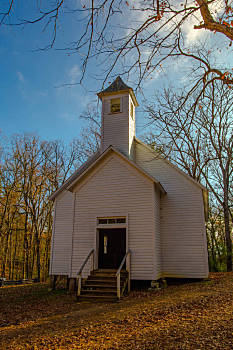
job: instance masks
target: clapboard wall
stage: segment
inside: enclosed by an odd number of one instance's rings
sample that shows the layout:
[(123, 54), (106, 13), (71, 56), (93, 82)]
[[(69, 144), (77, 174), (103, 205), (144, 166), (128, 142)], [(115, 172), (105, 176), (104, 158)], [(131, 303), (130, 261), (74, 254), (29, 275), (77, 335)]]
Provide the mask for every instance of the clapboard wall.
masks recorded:
[[(114, 96), (104, 96), (102, 99), (102, 112), (101, 135), (101, 145), (102, 151), (111, 145), (122, 151), (124, 153), (133, 157), (133, 142), (135, 134), (135, 106), (130, 96), (127, 92), (126, 94), (118, 94)], [(121, 109), (119, 113), (111, 113), (111, 98), (120, 98)], [(133, 105), (133, 118), (130, 114), (131, 102)]]
[(143, 169), (156, 178), (162, 185), (167, 193), (166, 195), (161, 197), (160, 214), (160, 237), (162, 261), (162, 275), (166, 277), (201, 278), (208, 276), (208, 261), (206, 237), (202, 191), (201, 187), (188, 178), (165, 160), (156, 158), (155, 153), (140, 143), (136, 142), (135, 160)]
[[(132, 253), (131, 264), (131, 278), (141, 280), (151, 280), (156, 279), (155, 254), (155, 214), (154, 205), (156, 198), (154, 188), (154, 182), (134, 168), (126, 161), (122, 159), (116, 154), (111, 154), (105, 160), (100, 162), (95, 170), (79, 183), (75, 189), (75, 215), (72, 259), (72, 275), (74, 277), (89, 252), (92, 248), (96, 249), (96, 236), (98, 232), (96, 229), (96, 217), (110, 216), (128, 216), (128, 238), (127, 247), (131, 249)], [(89, 265), (85, 271), (84, 276), (88, 274), (90, 267)]]
[(73, 223), (74, 201), (74, 197), (73, 193), (67, 191), (63, 191), (56, 199), (54, 205), (54, 215), (52, 239), (51, 249), (50, 270), (50, 275), (69, 275), (71, 267), (72, 238), (73, 230)]

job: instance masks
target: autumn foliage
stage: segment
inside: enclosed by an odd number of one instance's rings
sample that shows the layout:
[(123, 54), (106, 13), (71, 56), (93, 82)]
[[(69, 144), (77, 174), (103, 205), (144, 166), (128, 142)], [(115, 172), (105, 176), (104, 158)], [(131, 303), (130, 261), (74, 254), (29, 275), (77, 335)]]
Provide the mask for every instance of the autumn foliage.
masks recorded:
[(0, 161), (0, 277), (16, 280), (21, 279), (30, 279), (45, 280), (48, 276), (50, 256), (50, 245), (52, 229), (52, 213), (53, 203), (48, 199), (49, 195), (59, 187), (64, 182), (70, 171), (74, 171), (75, 167), (79, 165), (78, 160), (81, 155), (79, 148), (79, 143), (74, 141), (70, 146), (66, 147), (59, 141), (43, 141), (33, 135), (16, 135), (2, 145)]

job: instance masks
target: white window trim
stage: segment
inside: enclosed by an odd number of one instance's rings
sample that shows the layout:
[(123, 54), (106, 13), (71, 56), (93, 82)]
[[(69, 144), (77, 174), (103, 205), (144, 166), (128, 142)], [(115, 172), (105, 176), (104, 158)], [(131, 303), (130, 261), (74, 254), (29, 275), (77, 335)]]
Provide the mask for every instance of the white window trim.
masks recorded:
[[(95, 268), (98, 268), (98, 264), (99, 246), (99, 229), (103, 228), (104, 229), (110, 228), (108, 229), (115, 228), (126, 228), (126, 251), (128, 251), (129, 247), (129, 213), (124, 213), (121, 215), (109, 215), (109, 213), (105, 215), (103, 214), (101, 214), (96, 216), (95, 238), (95, 260)], [(115, 217), (125, 217), (126, 219), (126, 223), (122, 224), (118, 224), (110, 225), (111, 224), (98, 225), (98, 218), (102, 218), (104, 217), (108, 218)]]
[[(122, 109), (123, 105), (123, 98), (122, 96), (120, 97), (113, 97), (109, 99), (109, 109), (108, 107), (109, 113), (107, 114), (115, 115), (119, 114), (123, 112), (123, 107)], [(111, 100), (116, 99), (120, 98), (118, 99), (120, 99), (120, 112), (116, 112), (112, 113), (111, 110)]]
[[(109, 228), (126, 227), (127, 225), (127, 216), (125, 215), (121, 215), (123, 216), (100, 216), (96, 217), (96, 221), (98, 229), (99, 228)], [(99, 219), (116, 219), (118, 218), (124, 218), (125, 220), (125, 222), (123, 223), (114, 223), (108, 224), (110, 223), (103, 224), (99, 224)]]

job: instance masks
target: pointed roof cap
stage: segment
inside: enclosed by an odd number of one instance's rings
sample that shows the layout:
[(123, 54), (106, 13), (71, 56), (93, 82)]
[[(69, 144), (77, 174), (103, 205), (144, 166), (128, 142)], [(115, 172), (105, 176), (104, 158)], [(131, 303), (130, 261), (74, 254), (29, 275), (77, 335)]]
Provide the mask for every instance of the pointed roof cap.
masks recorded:
[(129, 92), (133, 101), (134, 101), (135, 106), (138, 106), (138, 103), (132, 88), (125, 84), (121, 78), (122, 77), (118, 76), (111, 85), (97, 94), (100, 99), (102, 99), (102, 96), (119, 94), (125, 92)]
[(123, 81), (119, 75), (112, 84), (104, 90), (101, 92), (116, 92), (121, 91), (132, 89), (132, 88), (126, 85)]

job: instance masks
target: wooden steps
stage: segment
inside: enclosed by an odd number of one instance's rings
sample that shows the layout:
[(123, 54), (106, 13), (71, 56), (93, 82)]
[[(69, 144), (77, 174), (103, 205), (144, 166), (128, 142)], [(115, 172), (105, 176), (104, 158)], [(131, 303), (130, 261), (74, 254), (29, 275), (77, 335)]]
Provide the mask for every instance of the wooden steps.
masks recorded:
[[(117, 283), (116, 274), (117, 270), (109, 269), (100, 269), (92, 271), (88, 277), (87, 280), (82, 283), (81, 292), (80, 296), (78, 297), (78, 301), (106, 302), (113, 302), (118, 300), (117, 295)], [(121, 272), (121, 292), (122, 294), (127, 284), (128, 279), (128, 275), (127, 271), (123, 270)]]

